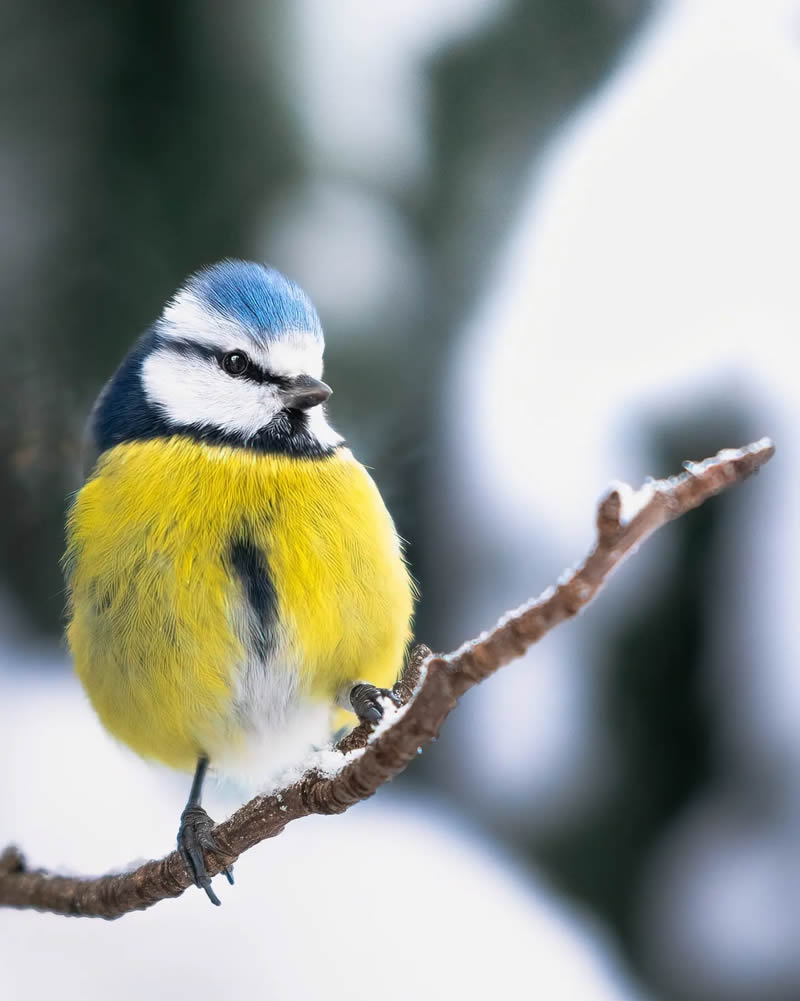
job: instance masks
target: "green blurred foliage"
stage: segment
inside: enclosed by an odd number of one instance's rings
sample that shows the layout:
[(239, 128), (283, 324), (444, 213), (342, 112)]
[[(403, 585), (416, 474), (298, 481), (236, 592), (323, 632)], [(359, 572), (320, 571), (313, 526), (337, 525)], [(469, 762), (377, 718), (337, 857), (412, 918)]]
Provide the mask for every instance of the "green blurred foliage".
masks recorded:
[[(66, 495), (79, 484), (81, 430), (91, 402), (135, 336), (155, 318), (164, 300), (190, 270), (225, 255), (249, 255), (253, 207), (301, 168), (291, 120), (279, 82), (280, 4), (187, 2), (77, 0), (73, 3), (6, 4), (0, 10), (0, 113), (6, 150), (6, 185), (14, 184), (17, 247), (9, 235), (3, 250), (6, 277), (0, 304), (0, 343), (7, 363), (0, 368), (0, 484), (5, 516), (0, 527), (0, 569), (36, 626), (52, 631), (60, 627), (64, 594), (59, 567)], [(254, 18), (266, 27), (254, 37)], [(275, 60), (263, 57), (272, 47)]]

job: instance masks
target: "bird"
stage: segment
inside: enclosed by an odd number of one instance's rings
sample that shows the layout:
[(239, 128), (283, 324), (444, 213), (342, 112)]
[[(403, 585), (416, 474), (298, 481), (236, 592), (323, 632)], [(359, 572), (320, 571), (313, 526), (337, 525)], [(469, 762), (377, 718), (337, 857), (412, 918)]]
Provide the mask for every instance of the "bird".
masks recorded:
[(218, 849), (201, 797), (207, 771), (236, 776), (241, 769), (275, 769), (302, 761), (310, 749), (327, 744), (343, 721), (380, 721), (410, 641), (416, 590), (395, 525), (371, 476), (327, 420), (326, 404), (332, 389), (322, 380), (324, 340), (320, 319), (307, 293), (280, 272), (262, 263), (225, 259), (189, 275), (129, 351), (96, 400), (87, 425), (86, 481), (69, 502), (63, 562), (67, 596), (66, 636), (76, 672), (103, 727), (142, 757), (194, 775), (178, 829), (177, 846), (190, 879), (218, 905), (204, 856)]

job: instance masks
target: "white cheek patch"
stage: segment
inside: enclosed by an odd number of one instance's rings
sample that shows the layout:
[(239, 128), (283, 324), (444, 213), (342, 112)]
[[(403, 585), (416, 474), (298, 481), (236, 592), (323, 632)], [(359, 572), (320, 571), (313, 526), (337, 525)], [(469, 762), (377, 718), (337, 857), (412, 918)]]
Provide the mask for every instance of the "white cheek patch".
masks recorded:
[[(274, 385), (229, 377), (214, 360), (183, 354), (165, 347), (149, 356), (143, 364), (142, 377), (147, 398), (175, 425), (210, 425), (223, 431), (251, 435), (267, 425), (282, 408), (282, 402)], [(308, 331), (284, 331), (274, 340), (259, 345), (255, 332), (240, 323), (219, 314), (204, 304), (192, 292), (182, 291), (165, 307), (157, 333), (165, 340), (190, 341), (219, 352), (244, 351), (262, 369), (277, 377), (292, 378), (304, 374), (320, 380), (323, 370), (323, 343), (321, 338)], [(329, 426), (323, 406), (316, 406), (306, 412), (308, 432), (324, 447), (334, 447), (344, 440)]]
[(142, 381), (147, 398), (160, 409), (171, 422), (181, 425), (210, 425), (225, 431), (251, 435), (264, 427), (282, 407), (273, 386), (230, 377), (213, 360), (183, 356), (168, 349), (153, 352), (144, 362), (142, 369)]
[(325, 448), (333, 448), (345, 440), (329, 425), (323, 406), (317, 406), (306, 411), (307, 428), (310, 434)]

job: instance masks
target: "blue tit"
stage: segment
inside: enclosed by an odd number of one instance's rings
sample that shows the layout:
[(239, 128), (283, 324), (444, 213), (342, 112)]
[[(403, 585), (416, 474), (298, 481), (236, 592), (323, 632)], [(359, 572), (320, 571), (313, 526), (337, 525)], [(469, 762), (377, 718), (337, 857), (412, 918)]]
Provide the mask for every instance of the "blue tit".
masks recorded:
[(382, 694), (397, 679), (409, 639), (414, 593), (394, 524), (371, 477), (329, 423), (324, 405), (332, 390), (322, 381), (324, 340), (319, 318), (307, 294), (277, 271), (258, 264), (227, 259), (191, 276), (167, 304), (158, 320), (133, 346), (99, 396), (88, 423), (94, 463), (69, 512), (64, 567), (68, 591), (68, 641), (78, 675), (101, 722), (110, 733), (143, 756), (195, 774), (177, 841), (190, 876), (218, 904), (204, 861), (203, 850), (213, 850), (212, 822), (199, 803), (208, 765), (226, 775), (284, 766), (328, 741), (343, 717), (377, 720), (382, 715)]

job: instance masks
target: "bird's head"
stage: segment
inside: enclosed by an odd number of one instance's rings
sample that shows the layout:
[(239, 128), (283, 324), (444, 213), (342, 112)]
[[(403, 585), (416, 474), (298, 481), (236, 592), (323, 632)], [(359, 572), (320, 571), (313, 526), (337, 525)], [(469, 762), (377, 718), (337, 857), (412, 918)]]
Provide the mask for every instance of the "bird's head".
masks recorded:
[(93, 431), (100, 451), (126, 440), (183, 433), (202, 440), (304, 454), (320, 454), (333, 448), (342, 440), (328, 425), (323, 405), (332, 391), (321, 379), (324, 343), (319, 317), (304, 291), (275, 270), (256, 263), (226, 260), (192, 275), (167, 304), (155, 325), (138, 341), (100, 397), (93, 416)]

